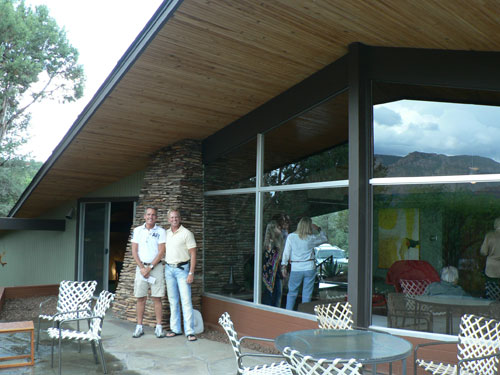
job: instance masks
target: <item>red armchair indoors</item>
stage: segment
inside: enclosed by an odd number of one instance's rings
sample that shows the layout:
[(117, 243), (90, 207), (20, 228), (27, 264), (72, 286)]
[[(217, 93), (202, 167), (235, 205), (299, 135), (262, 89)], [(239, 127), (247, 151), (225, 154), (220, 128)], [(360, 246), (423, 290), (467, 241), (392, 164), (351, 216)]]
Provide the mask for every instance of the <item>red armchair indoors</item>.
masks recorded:
[(394, 286), (396, 292), (402, 293), (400, 282), (400, 279), (415, 280), (428, 280), (431, 282), (440, 282), (440, 277), (438, 273), (431, 264), (423, 260), (401, 260), (393, 263), (389, 269), (386, 276), (386, 284), (390, 284)]

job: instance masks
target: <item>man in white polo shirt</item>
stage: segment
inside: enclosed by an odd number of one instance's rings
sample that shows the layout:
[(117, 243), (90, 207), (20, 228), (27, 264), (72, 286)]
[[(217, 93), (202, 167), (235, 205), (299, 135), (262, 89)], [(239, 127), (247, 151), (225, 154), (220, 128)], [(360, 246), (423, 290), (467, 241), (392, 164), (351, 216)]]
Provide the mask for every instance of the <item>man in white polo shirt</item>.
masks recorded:
[(181, 225), (181, 218), (180, 213), (176, 208), (168, 211), (168, 220), (171, 226), (167, 231), (166, 248), (165, 259), (166, 263), (165, 270), (165, 275), (171, 314), (170, 321), (170, 331), (167, 332), (167, 337), (173, 337), (181, 334), (180, 309), (181, 304), (184, 323), (184, 332), (189, 342), (198, 340), (194, 333), (194, 327), (193, 310), (191, 298), (191, 285), (194, 279), (194, 274), (196, 263), (196, 244), (193, 233)]
[(134, 283), (134, 295), (137, 299), (137, 304), (136, 308), (137, 316), (137, 324), (133, 336), (135, 338), (141, 337), (144, 333), (142, 325), (146, 299), (150, 287), (151, 289), (151, 296), (154, 303), (156, 322), (155, 335), (159, 338), (164, 337), (162, 326), (162, 310), (161, 297), (165, 297), (165, 285), (163, 277), (163, 265), (161, 261), (165, 253), (166, 233), (164, 229), (156, 225), (157, 217), (157, 208), (147, 207), (144, 215), (145, 223), (134, 229), (132, 240), (132, 255), (137, 265)]

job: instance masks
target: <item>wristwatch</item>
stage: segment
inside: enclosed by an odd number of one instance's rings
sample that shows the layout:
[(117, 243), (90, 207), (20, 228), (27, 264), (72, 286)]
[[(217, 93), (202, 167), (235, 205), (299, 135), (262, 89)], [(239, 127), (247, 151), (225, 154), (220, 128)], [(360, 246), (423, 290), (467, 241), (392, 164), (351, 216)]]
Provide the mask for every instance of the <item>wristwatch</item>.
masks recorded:
[(154, 268), (154, 264), (152, 263), (150, 263), (149, 268), (150, 266), (151, 270)]

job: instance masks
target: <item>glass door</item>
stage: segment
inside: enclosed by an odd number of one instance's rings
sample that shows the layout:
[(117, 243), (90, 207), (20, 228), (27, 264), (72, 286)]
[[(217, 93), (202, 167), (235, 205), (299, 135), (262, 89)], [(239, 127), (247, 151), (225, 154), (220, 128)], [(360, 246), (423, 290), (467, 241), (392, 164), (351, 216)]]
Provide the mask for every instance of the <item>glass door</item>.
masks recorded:
[(80, 209), (80, 225), (79, 248), (79, 280), (96, 280), (98, 283), (96, 290), (96, 294), (103, 290), (108, 290), (109, 270), (109, 244), (110, 222), (110, 214), (111, 202), (86, 202), (81, 204)]

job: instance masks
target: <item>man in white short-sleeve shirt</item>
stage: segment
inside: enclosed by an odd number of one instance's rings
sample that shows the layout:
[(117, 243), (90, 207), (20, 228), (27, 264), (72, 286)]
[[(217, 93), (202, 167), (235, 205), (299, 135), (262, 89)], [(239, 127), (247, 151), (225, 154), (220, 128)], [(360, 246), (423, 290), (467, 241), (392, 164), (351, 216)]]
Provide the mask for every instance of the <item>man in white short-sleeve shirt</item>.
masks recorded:
[(156, 225), (157, 217), (157, 209), (148, 206), (144, 215), (145, 223), (134, 229), (132, 240), (132, 254), (137, 266), (134, 283), (134, 295), (137, 299), (136, 314), (137, 312), (137, 324), (133, 336), (135, 338), (141, 337), (144, 333), (142, 325), (146, 300), (149, 288), (151, 288), (151, 297), (154, 303), (156, 321), (155, 336), (160, 338), (164, 337), (162, 326), (162, 310), (161, 297), (165, 297), (165, 285), (163, 277), (163, 265), (161, 261), (165, 253), (166, 233), (164, 229)]
[(191, 298), (191, 285), (194, 279), (194, 275), (196, 263), (196, 243), (193, 233), (181, 225), (181, 218), (179, 210), (169, 210), (168, 215), (168, 220), (171, 226), (167, 231), (165, 260), (166, 264), (165, 269), (165, 276), (171, 313), (170, 322), (170, 331), (167, 332), (167, 337), (173, 337), (181, 334), (180, 305), (182, 305), (182, 312), (184, 323), (184, 333), (189, 341), (196, 341), (196, 337), (194, 333), (194, 327), (193, 310)]

